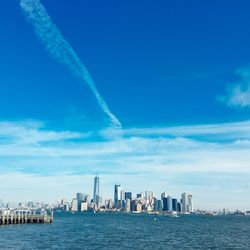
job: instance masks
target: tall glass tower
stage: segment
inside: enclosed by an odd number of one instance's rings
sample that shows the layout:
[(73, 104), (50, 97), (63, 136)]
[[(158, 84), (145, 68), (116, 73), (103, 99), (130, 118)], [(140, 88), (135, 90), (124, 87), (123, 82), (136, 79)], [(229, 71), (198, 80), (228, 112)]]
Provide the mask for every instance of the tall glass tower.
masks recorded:
[(99, 202), (99, 196), (100, 198), (99, 193), (99, 176), (95, 176), (94, 181), (94, 187), (93, 198), (94, 204), (95, 202), (98, 206)]
[(123, 208), (124, 198), (124, 191), (121, 186), (122, 185), (115, 185), (114, 190), (114, 207), (117, 208)]
[(115, 185), (114, 190), (114, 205), (116, 209), (118, 205), (118, 198), (119, 200), (118, 196), (119, 194), (118, 190), (120, 187), (120, 185)]

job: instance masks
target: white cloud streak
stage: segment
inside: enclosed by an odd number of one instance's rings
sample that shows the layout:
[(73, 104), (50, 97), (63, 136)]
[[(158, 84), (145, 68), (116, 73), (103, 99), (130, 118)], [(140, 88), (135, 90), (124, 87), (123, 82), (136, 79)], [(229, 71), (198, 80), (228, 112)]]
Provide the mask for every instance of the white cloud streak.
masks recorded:
[(86, 134), (82, 134), (75, 132), (66, 131), (60, 132), (53, 131), (43, 130), (43, 123), (39, 122), (32, 121), (16, 122), (4, 121), (0, 122), (0, 138), (4, 139), (5, 140), (10, 140), (15, 142), (16, 143), (21, 143), (26, 144), (31, 143), (50, 142), (54, 141), (67, 140), (84, 137), (88, 135)]
[(103, 111), (109, 118), (113, 127), (121, 128), (120, 122), (110, 110), (105, 101), (98, 91), (92, 78), (88, 71), (75, 52), (69, 43), (65, 40), (60, 32), (52, 21), (46, 10), (39, 0), (20, 0), (20, 5), (28, 21), (33, 27), (37, 36), (44, 45), (53, 58), (54, 58), (61, 63), (67, 66), (74, 75), (78, 77), (89, 86), (95, 96), (98, 103)]
[(186, 137), (204, 137), (205, 139), (212, 138), (216, 141), (219, 140), (227, 140), (232, 139), (230, 140), (241, 139), (250, 139), (250, 121), (245, 121), (241, 122), (237, 122), (214, 124), (187, 125), (185, 126), (162, 127), (140, 128), (132, 128), (123, 130), (124, 135), (133, 136), (133, 135), (142, 136), (151, 136)]

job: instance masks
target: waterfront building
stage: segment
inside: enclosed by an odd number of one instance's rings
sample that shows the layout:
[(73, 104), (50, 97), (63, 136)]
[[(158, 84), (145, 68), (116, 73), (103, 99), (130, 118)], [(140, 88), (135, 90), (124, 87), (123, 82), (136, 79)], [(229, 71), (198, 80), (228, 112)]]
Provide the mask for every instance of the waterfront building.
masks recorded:
[(84, 198), (84, 194), (82, 193), (78, 193), (76, 194), (77, 204), (77, 210), (80, 211), (81, 211), (81, 204), (84, 199), (82, 198)]
[(78, 211), (78, 200), (75, 198), (73, 198), (71, 204), (71, 211)]
[(88, 209), (88, 203), (83, 201), (81, 204), (81, 210), (79, 211), (87, 211)]
[(97, 204), (98, 207), (99, 205), (99, 196), (100, 198), (99, 189), (99, 176), (95, 176), (94, 181), (94, 185), (93, 198), (93, 202)]
[(96, 204), (92, 202), (90, 202), (88, 206), (88, 210), (91, 211), (95, 210), (96, 206)]
[(181, 206), (181, 202), (177, 202), (177, 211), (180, 212), (182, 211)]
[(114, 190), (114, 207), (117, 208), (123, 208), (125, 204), (124, 197), (124, 191), (121, 186), (122, 185), (115, 185)]
[(167, 198), (165, 197), (163, 198), (162, 199), (162, 209), (163, 211), (167, 211)]
[(161, 211), (162, 209), (162, 200), (156, 200), (155, 205), (155, 210), (157, 211)]
[(128, 212), (130, 212), (131, 200), (130, 199), (126, 199), (125, 207), (125, 211)]
[(188, 212), (193, 212), (193, 198), (192, 194), (188, 194)]
[(136, 210), (137, 212), (141, 212), (142, 210), (142, 205), (139, 201), (136, 205)]
[(120, 205), (120, 208), (123, 209), (125, 208), (125, 202), (126, 204), (125, 199), (125, 193), (123, 189), (121, 189), (121, 193), (120, 202), (119, 201)]
[(172, 197), (168, 195), (167, 198), (167, 211), (172, 211)]
[(187, 213), (188, 211), (188, 197), (187, 193), (183, 192), (185, 193), (182, 193), (181, 198), (181, 208), (183, 213)]
[(158, 198), (154, 197), (153, 196), (152, 203), (154, 210), (155, 210), (157, 199)]
[(136, 211), (136, 200), (132, 200), (131, 203), (131, 211)]
[(192, 194), (183, 193), (182, 196), (181, 202), (182, 210), (183, 213), (188, 213), (193, 212), (193, 198)]
[(172, 201), (172, 210), (177, 212), (178, 210), (177, 205), (178, 203), (177, 199), (173, 198)]
[(120, 185), (115, 185), (114, 188), (114, 205), (117, 209), (118, 205), (119, 195)]
[(184, 213), (188, 213), (193, 212), (193, 198), (192, 194), (189, 194), (184, 192), (181, 197), (182, 197), (181, 202), (182, 212)]

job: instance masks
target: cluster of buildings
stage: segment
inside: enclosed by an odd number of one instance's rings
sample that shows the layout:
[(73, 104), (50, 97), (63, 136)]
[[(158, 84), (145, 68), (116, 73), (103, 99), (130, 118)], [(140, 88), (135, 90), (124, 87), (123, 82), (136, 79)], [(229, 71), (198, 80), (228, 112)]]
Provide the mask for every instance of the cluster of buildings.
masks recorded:
[(0, 198), (0, 211), (3, 210), (11, 210), (16, 209), (23, 210), (30, 209), (34, 210), (43, 209), (48, 209), (50, 210), (54, 208), (54, 205), (42, 202), (33, 201), (23, 202), (13, 203), (15, 202), (3, 202)]
[(193, 213), (193, 198), (191, 194), (186, 193), (182, 193), (180, 201), (165, 192), (162, 193), (160, 199), (157, 199), (154, 195), (152, 191), (147, 191), (139, 193), (134, 197), (131, 192), (125, 192), (121, 186), (122, 185), (115, 185), (114, 190), (114, 199), (113, 208), (124, 211), (129, 212), (133, 211), (137, 212), (141, 212), (143, 211), (147, 212), (160, 211), (172, 212)]
[(188, 214), (193, 213), (199, 215), (250, 215), (250, 211), (243, 212), (237, 209), (236, 211), (230, 211), (225, 209), (217, 211), (210, 211), (197, 209), (194, 212), (193, 199), (192, 194), (186, 192), (182, 193), (179, 200), (164, 191), (158, 199), (151, 190), (134, 194), (131, 192), (124, 190), (122, 186), (118, 184), (114, 185), (114, 190), (113, 199), (103, 200), (100, 194), (100, 180), (99, 176), (95, 176), (94, 181), (93, 195), (91, 198), (89, 194), (77, 193), (75, 197), (69, 202), (63, 199), (55, 204), (50, 204), (42, 202), (31, 201), (23, 203), (21, 202), (17, 203), (3, 202), (0, 198), (0, 215), (15, 213), (18, 211), (18, 213), (40, 213), (40, 211), (51, 211), (56, 210), (77, 212), (92, 211), (108, 211), (115, 212), (117, 211), (139, 213), (143, 212), (150, 213), (168, 213), (173, 214), (177, 213)]
[(93, 196), (92, 198), (88, 195), (81, 193), (77, 193), (70, 203), (62, 199), (60, 203), (56, 208), (65, 211), (81, 211), (79, 212), (88, 211), (119, 211), (140, 213), (141, 212), (149, 212), (163, 211), (171, 213), (173, 212), (180, 213), (193, 213), (194, 210), (193, 205), (193, 195), (185, 192), (181, 195), (181, 199), (179, 200), (173, 197), (165, 192), (162, 193), (159, 199), (155, 197), (152, 191), (147, 191), (139, 193), (133, 195), (132, 192), (128, 192), (123, 189), (121, 185), (114, 185), (114, 198), (103, 201), (100, 195), (100, 183), (99, 176), (94, 177), (94, 185)]

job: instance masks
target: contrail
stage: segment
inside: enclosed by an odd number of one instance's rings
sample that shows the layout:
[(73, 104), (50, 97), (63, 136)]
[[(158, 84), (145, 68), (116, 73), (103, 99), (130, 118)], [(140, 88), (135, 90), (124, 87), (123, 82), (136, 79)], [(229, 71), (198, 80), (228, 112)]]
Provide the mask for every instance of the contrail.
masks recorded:
[(28, 21), (33, 27), (37, 36), (44, 45), (51, 55), (55, 59), (68, 67), (74, 75), (78, 77), (82, 80), (87, 83), (90, 88), (95, 96), (97, 101), (104, 113), (106, 113), (114, 127), (121, 128), (121, 124), (115, 116), (110, 110), (105, 101), (98, 91), (93, 80), (88, 71), (75, 52), (71, 46), (63, 37), (61, 33), (56, 26), (52, 21), (46, 10), (39, 0), (20, 0), (20, 5)]

